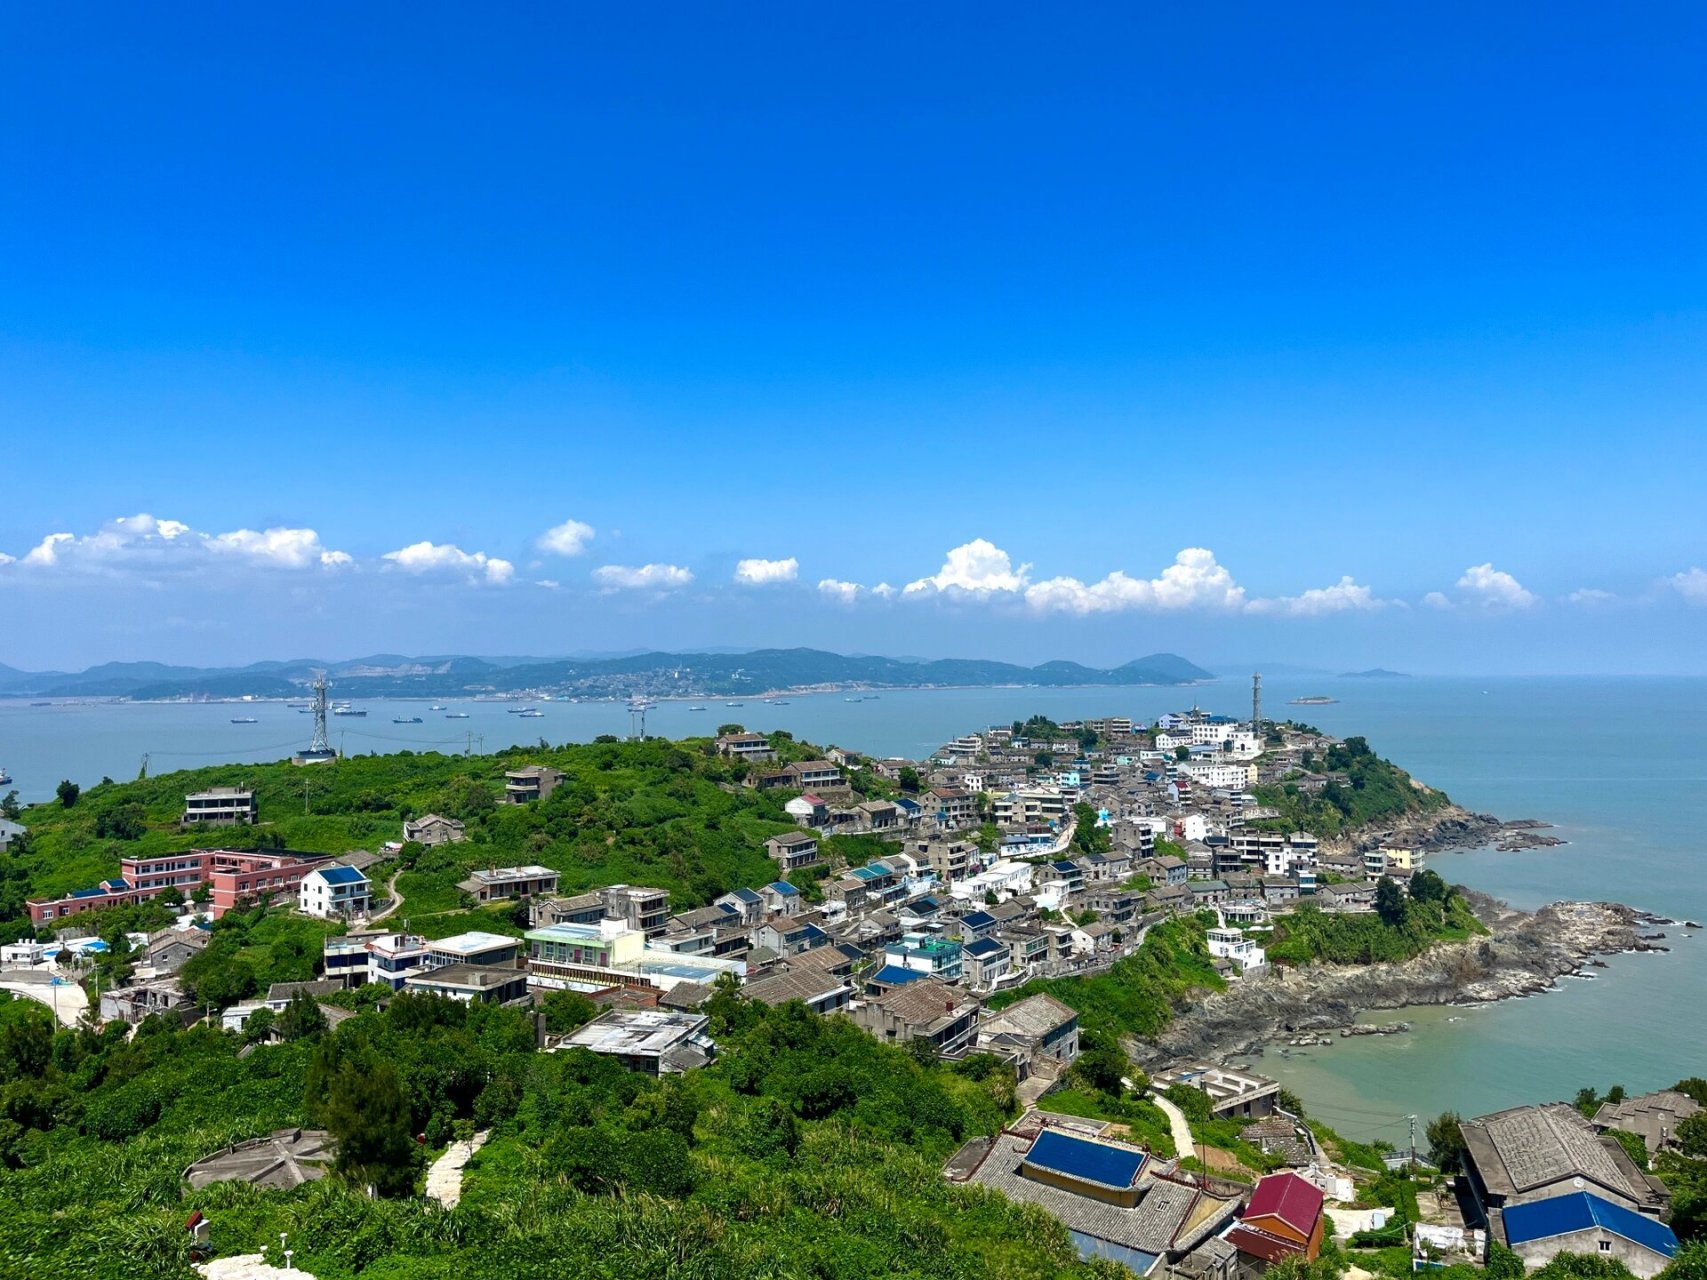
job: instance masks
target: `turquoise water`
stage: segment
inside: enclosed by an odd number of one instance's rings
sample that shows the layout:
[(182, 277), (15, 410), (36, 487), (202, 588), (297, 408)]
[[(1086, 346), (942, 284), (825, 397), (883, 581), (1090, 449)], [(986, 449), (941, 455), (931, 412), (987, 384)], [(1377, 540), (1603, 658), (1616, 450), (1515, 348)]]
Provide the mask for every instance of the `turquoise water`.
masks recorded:
[[(1303, 719), (1335, 734), (1364, 734), (1376, 749), (1475, 810), (1555, 822), (1564, 848), (1504, 854), (1485, 850), (1436, 858), (1441, 874), (1525, 907), (1560, 898), (1610, 898), (1679, 918), (1707, 918), (1707, 680), (1654, 678), (1341, 680), (1266, 679), (1266, 712)], [(1670, 954), (1618, 957), (1592, 981), (1564, 980), (1556, 993), (1476, 1010), (1414, 1010), (1411, 1036), (1360, 1038), (1285, 1059), (1269, 1053), (1261, 1066), (1288, 1081), (1321, 1116), (1354, 1136), (1403, 1138), (1405, 1114), (1431, 1115), (1450, 1106), (1470, 1114), (1524, 1101), (1568, 1097), (1583, 1083), (1649, 1089), (1707, 1070), (1707, 937), (1679, 935)], [(312, 718), (278, 704), (29, 706), (0, 700), (0, 761), (25, 799), (46, 799), (59, 779), (133, 778), (146, 752), (153, 773), (219, 761), (275, 759), (308, 742)], [(879, 700), (848, 702), (839, 694), (791, 697), (787, 706), (666, 703), (647, 715), (648, 732), (673, 736), (710, 733), (727, 720), (883, 755), (918, 756), (963, 731), (1040, 712), (1059, 719), (1110, 713), (1146, 719), (1195, 699), (1211, 710), (1247, 714), (1248, 689), (1227, 681), (1197, 689), (942, 690), (886, 693)], [(417, 748), (491, 750), (523, 741), (580, 741), (629, 729), (622, 703), (541, 704), (542, 719), (518, 719), (499, 705), (442, 700), (471, 718), (451, 721), (418, 702), (370, 702), (366, 719), (333, 718), (332, 743), (352, 753)], [(1340, 699), (1331, 706), (1287, 707), (1287, 698), (1319, 692)], [(393, 715), (422, 716), (422, 725), (392, 725)], [(231, 725), (232, 715), (254, 715), (257, 725)]]

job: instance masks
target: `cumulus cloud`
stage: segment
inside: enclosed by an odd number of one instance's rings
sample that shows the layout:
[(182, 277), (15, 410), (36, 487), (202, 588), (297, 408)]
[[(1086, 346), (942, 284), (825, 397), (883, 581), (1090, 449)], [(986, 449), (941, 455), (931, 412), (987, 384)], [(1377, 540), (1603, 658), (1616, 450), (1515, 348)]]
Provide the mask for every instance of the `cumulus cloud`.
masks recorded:
[(863, 588), (858, 583), (830, 578), (819, 580), (817, 588), (820, 593), (842, 604), (853, 604)]
[(1615, 594), (1604, 590), (1592, 588), (1582, 588), (1569, 593), (1565, 598), (1568, 603), (1580, 606), (1591, 607), (1613, 603), (1618, 599)]
[(1018, 593), (1026, 587), (1030, 565), (1022, 564), (1016, 567), (1008, 554), (985, 539), (979, 538), (950, 550), (939, 573), (909, 583), (904, 590), (906, 594), (938, 592), (962, 592), (984, 595), (995, 592)]
[(586, 551), (588, 543), (595, 538), (595, 530), (589, 524), (573, 519), (569, 519), (547, 530), (537, 538), (537, 545), (541, 550), (565, 557), (579, 556)]
[(1134, 610), (1239, 609), (1245, 605), (1245, 591), (1207, 548), (1185, 548), (1177, 554), (1175, 562), (1155, 578), (1134, 578), (1118, 570), (1089, 585), (1073, 577), (1057, 577), (1032, 584), (1024, 590), (1027, 604), (1040, 612), (1066, 612), (1080, 615)]
[(515, 569), (511, 562), (479, 552), (468, 552), (453, 544), (436, 544), (429, 541), (422, 541), (382, 555), (382, 559), (411, 574), (462, 573), (472, 580), (494, 585), (503, 585), (513, 580)]
[(622, 590), (642, 590), (667, 591), (685, 587), (693, 582), (695, 576), (687, 568), (668, 564), (652, 563), (640, 566), (606, 565), (593, 570), (591, 578), (607, 591)]
[(1452, 600), (1442, 592), (1432, 591), (1423, 596), (1423, 603), (1430, 607), (1443, 610), (1451, 609), (1453, 604)]
[(287, 569), (345, 566), (353, 562), (347, 553), (327, 548), (314, 529), (277, 526), (258, 531), (244, 528), (224, 533), (201, 533), (184, 522), (140, 514), (110, 520), (96, 532), (80, 536), (65, 531), (49, 534), (22, 558), (21, 564), (40, 569), (80, 570), (113, 573), (134, 569), (192, 568), (216, 559)]
[(1455, 585), (1469, 602), (1489, 607), (1521, 609), (1530, 607), (1537, 603), (1538, 597), (1523, 587), (1511, 574), (1494, 568), (1490, 562), (1468, 568)]
[(1375, 596), (1370, 587), (1356, 583), (1351, 576), (1343, 576), (1336, 584), (1326, 587), (1308, 589), (1296, 596), (1253, 599), (1246, 608), (1253, 613), (1306, 617), (1321, 616), (1350, 611), (1373, 611), (1386, 607), (1390, 602)]
[(753, 586), (767, 585), (794, 581), (798, 575), (798, 559), (791, 558), (777, 560), (757, 559), (743, 559), (737, 564), (734, 575), (734, 581), (739, 584)]
[(1686, 571), (1673, 575), (1666, 580), (1667, 584), (1691, 604), (1707, 604), (1707, 572), (1698, 567), (1692, 567)]

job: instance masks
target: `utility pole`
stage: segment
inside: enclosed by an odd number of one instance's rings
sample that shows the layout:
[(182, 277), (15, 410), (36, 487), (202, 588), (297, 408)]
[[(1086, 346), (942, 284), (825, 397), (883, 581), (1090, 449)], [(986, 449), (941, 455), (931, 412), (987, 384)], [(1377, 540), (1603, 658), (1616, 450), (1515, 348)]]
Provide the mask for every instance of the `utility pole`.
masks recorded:
[(1262, 736), (1261, 721), (1261, 676), (1259, 672), (1252, 675), (1252, 713), (1251, 728), (1252, 734), (1260, 740)]
[(1413, 1173), (1415, 1169), (1417, 1152), (1416, 1145), (1416, 1130), (1417, 1116), (1413, 1114), (1408, 1116), (1409, 1130), (1409, 1163)]

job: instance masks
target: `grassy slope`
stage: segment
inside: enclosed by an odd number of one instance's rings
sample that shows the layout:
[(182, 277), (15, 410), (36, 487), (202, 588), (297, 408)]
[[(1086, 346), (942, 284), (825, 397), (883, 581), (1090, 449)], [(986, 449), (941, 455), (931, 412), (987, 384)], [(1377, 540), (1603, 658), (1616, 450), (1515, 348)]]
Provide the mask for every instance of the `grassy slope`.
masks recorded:
[[(469, 841), (420, 853), (400, 884), (412, 919), (457, 908), (455, 885), (473, 867), (535, 862), (561, 872), (563, 893), (625, 881), (668, 888), (678, 910), (700, 904), (733, 887), (758, 885), (776, 877), (763, 840), (795, 828), (782, 809), (788, 793), (759, 793), (738, 785), (740, 770), (711, 753), (708, 742), (583, 744), (468, 757), (432, 753), (353, 757), (303, 770), (286, 763), (217, 766), (89, 789), (70, 810), (53, 801), (25, 811), (31, 840), (26, 854), (0, 859), (0, 926), (17, 932), (24, 896), (57, 895), (117, 873), (120, 858), (208, 846), (247, 847), (272, 839), (291, 849), (339, 853), (400, 839), (403, 818), (432, 811), (462, 818), (469, 824)], [(185, 792), (237, 783), (257, 790), (262, 822), (254, 828), (183, 834), (176, 829)], [(568, 775), (548, 800), (533, 806), (496, 806), (505, 769), (524, 764), (549, 764)], [(147, 829), (133, 841), (98, 836), (101, 813), (140, 805)], [(869, 840), (835, 840), (831, 848), (860, 863), (872, 856)], [(805, 746), (784, 742), (785, 755), (807, 755)]]

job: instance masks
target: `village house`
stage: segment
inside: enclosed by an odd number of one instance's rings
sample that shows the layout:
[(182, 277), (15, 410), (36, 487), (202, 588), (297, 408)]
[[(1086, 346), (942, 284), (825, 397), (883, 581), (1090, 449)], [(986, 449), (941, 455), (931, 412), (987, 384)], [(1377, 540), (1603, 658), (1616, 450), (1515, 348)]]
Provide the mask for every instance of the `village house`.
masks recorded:
[(507, 804), (524, 804), (543, 800), (549, 797), (565, 776), (562, 772), (551, 767), (532, 765), (506, 771), (503, 802)]
[(556, 871), (537, 865), (526, 866), (478, 869), (456, 886), (459, 890), (470, 895), (478, 904), (548, 895), (556, 892), (560, 878)]
[(925, 1040), (940, 1054), (953, 1056), (962, 1053), (975, 1039), (980, 1002), (969, 993), (926, 976), (889, 993), (857, 1002), (848, 1011), (853, 1021), (882, 1042), (897, 1043)]
[(298, 892), (298, 909), (305, 914), (323, 919), (341, 918), (346, 919), (366, 915), (371, 911), (372, 888), (368, 878), (355, 868), (338, 864), (315, 867), (301, 881)]
[(792, 832), (767, 839), (764, 847), (768, 856), (777, 862), (780, 871), (785, 875), (793, 871), (816, 864), (820, 861), (820, 848), (818, 838), (809, 832)]
[(721, 755), (749, 763), (764, 763), (776, 760), (776, 753), (766, 736), (754, 733), (741, 732), (720, 736), (715, 740), (716, 751)]
[(466, 839), (465, 825), (459, 820), (430, 813), (415, 819), (404, 820), (402, 837), (405, 842), (415, 842), (427, 847), (460, 842)]
[(1038, 994), (1017, 1002), (1002, 1011), (987, 1016), (978, 1028), (978, 1044), (980, 1048), (1021, 1052), (1032, 1063), (1047, 1058), (1062, 1067), (1069, 1065), (1077, 1058), (1079, 1051), (1079, 1027), (1077, 1011), (1048, 994)]
[(1227, 1242), (1264, 1266), (1292, 1256), (1313, 1261), (1319, 1256), (1325, 1232), (1325, 1198), (1321, 1190), (1293, 1172), (1279, 1172), (1260, 1178), (1238, 1223), (1226, 1235)]
[(1601, 1133), (1613, 1130), (1635, 1133), (1642, 1138), (1651, 1154), (1676, 1146), (1678, 1125), (1703, 1109), (1692, 1097), (1674, 1090), (1664, 1090), (1602, 1104), (1590, 1123)]
[(181, 828), (188, 829), (195, 827), (217, 827), (252, 824), (258, 820), (258, 805), (254, 792), (246, 787), (221, 786), (186, 795), (184, 812), (180, 821)]
[(547, 1045), (548, 1052), (576, 1048), (613, 1058), (627, 1068), (641, 1074), (657, 1077), (702, 1067), (715, 1060), (717, 1048), (709, 1033), (709, 1019), (706, 1015), (662, 1009), (615, 1009), (608, 1010), (568, 1035)]

